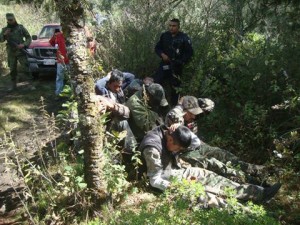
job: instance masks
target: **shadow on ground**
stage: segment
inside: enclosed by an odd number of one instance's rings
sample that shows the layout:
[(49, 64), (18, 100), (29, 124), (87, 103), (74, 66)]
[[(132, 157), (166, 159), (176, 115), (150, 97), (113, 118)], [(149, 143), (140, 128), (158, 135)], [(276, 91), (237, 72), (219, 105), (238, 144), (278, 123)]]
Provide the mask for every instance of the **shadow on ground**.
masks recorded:
[[(40, 109), (42, 105), (41, 100), (42, 96), (44, 100), (43, 106), (50, 116), (53, 112), (55, 116), (61, 108), (61, 102), (55, 101), (55, 74), (42, 74), (38, 80), (33, 81), (21, 75), (18, 83), (18, 87), (16, 91), (8, 91), (11, 84), (8, 73), (0, 74), (0, 224), (15, 224), (20, 218), (18, 208), (21, 207), (20, 202), (20, 196), (22, 199), (24, 184), (17, 169), (12, 167), (7, 166), (7, 160), (15, 160), (15, 153), (11, 150), (18, 148), (23, 150), (30, 155), (37, 151), (37, 142), (36, 144), (37, 135), (40, 143), (46, 143), (48, 140), (48, 132), (44, 125), (44, 119)], [(7, 145), (5, 140), (5, 136), (7, 139), (11, 138), (13, 142)]]

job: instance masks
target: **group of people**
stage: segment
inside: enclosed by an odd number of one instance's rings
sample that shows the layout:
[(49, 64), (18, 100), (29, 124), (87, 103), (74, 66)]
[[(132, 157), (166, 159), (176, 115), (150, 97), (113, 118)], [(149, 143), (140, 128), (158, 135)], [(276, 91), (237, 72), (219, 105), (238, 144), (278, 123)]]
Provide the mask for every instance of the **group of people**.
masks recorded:
[[(110, 111), (110, 117), (106, 127), (108, 131), (126, 131), (127, 135), (121, 145), (121, 152), (128, 155), (132, 154), (134, 148), (140, 150), (145, 170), (141, 169), (140, 173), (145, 172), (150, 181), (150, 185), (154, 188), (163, 191), (172, 185), (172, 177), (200, 182), (205, 187), (205, 195), (201, 199), (206, 205), (222, 207), (226, 205), (226, 188), (235, 189), (235, 198), (242, 200), (251, 200), (258, 203), (262, 203), (271, 199), (280, 189), (281, 184), (277, 183), (273, 185), (263, 184), (260, 176), (268, 172), (264, 166), (251, 164), (243, 161), (238, 157), (226, 150), (208, 145), (199, 139), (196, 118), (212, 111), (214, 107), (214, 102), (207, 98), (198, 98), (194, 96), (187, 96), (179, 97), (176, 89), (180, 86), (184, 66), (190, 61), (193, 54), (190, 38), (184, 33), (180, 31), (180, 23), (178, 19), (171, 19), (169, 23), (169, 30), (161, 35), (159, 40), (155, 47), (155, 52), (162, 59), (157, 74), (152, 78), (136, 79), (134, 74), (113, 70), (105, 77), (96, 82), (95, 88), (102, 110)], [(164, 87), (166, 82), (171, 85), (170, 94), (170, 105), (167, 99)]]
[[(210, 146), (199, 139), (196, 121), (197, 116), (211, 112), (214, 107), (214, 102), (206, 98), (198, 98), (194, 96), (184, 96), (179, 98), (177, 90), (180, 85), (184, 66), (190, 61), (193, 54), (193, 48), (189, 37), (184, 33), (180, 31), (180, 23), (178, 19), (171, 19), (169, 23), (169, 30), (163, 33), (155, 47), (156, 54), (162, 59), (157, 74), (152, 78), (137, 79), (134, 74), (113, 70), (105, 77), (98, 80), (95, 85), (95, 92), (98, 98), (99, 110), (111, 112), (105, 128), (109, 131), (126, 132), (126, 136), (120, 145), (122, 153), (131, 156), (135, 148), (141, 152), (143, 162), (152, 187), (163, 191), (171, 186), (171, 178), (174, 177), (201, 182), (205, 188), (205, 194), (204, 201), (211, 206), (226, 206), (225, 193), (226, 188), (230, 188), (236, 191), (235, 197), (242, 200), (252, 200), (256, 202), (265, 202), (272, 198), (278, 191), (281, 185), (277, 183), (273, 185), (263, 187), (259, 185), (259, 176), (266, 169), (262, 166), (255, 165), (242, 161), (238, 157), (226, 150)], [(11, 73), (12, 89), (16, 88), (17, 69), (16, 65), (18, 60), (22, 65), (26, 65), (26, 56), (20, 51), (30, 45), (31, 38), (28, 32), (23, 26), (18, 24), (13, 14), (7, 12), (6, 16), (8, 25), (0, 32), (0, 42), (7, 41), (8, 60)], [(57, 59), (56, 96), (61, 93), (63, 86), (63, 74), (68, 67), (69, 60), (67, 54), (64, 37), (60, 30), (56, 29), (49, 43), (57, 49)], [(166, 82), (171, 85), (170, 94), (170, 105), (167, 99), (164, 86)], [(9, 41), (14, 40), (14, 45)]]
[(267, 201), (275, 195), (280, 188), (280, 184), (263, 187), (258, 185), (260, 174), (265, 172), (264, 166), (254, 165), (243, 161), (228, 151), (215, 147), (210, 146), (199, 139), (197, 133), (196, 117), (201, 114), (208, 113), (214, 109), (214, 102), (206, 98), (197, 98), (193, 96), (183, 96), (172, 109), (166, 98), (164, 89), (161, 85), (154, 82), (152, 78), (136, 79), (133, 74), (113, 69), (107, 76), (97, 81), (95, 85), (95, 90), (102, 109), (111, 113), (105, 128), (109, 131), (126, 132), (127, 134), (121, 146), (121, 153), (131, 155), (134, 149), (138, 149), (142, 154), (142, 159), (145, 163), (147, 176), (149, 177), (151, 186), (162, 191), (171, 186), (171, 177), (200, 181), (205, 187), (207, 204), (215, 206), (223, 206), (226, 202), (223, 197), (226, 188), (236, 189), (236, 198), (244, 200), (252, 200), (258, 202)]
[[(33, 79), (29, 70), (29, 64), (28, 66), (27, 56), (29, 53), (26, 49), (31, 45), (32, 39), (27, 29), (22, 25), (18, 23), (13, 13), (6, 13), (7, 26), (2, 29), (0, 33), (0, 42), (6, 42), (7, 57), (8, 61), (8, 65), (10, 70), (11, 84), (10, 90), (12, 91), (17, 89), (18, 74), (17, 65), (19, 61), (21, 68), (25, 73), (28, 78)], [(57, 98), (63, 90), (65, 74), (69, 67), (69, 60), (67, 54), (65, 39), (60, 29), (55, 29), (53, 35), (49, 41), (52, 46), (56, 48), (57, 65), (56, 82), (55, 94)], [(33, 57), (35, 55), (30, 55)], [(34, 89), (34, 86), (31, 87)]]

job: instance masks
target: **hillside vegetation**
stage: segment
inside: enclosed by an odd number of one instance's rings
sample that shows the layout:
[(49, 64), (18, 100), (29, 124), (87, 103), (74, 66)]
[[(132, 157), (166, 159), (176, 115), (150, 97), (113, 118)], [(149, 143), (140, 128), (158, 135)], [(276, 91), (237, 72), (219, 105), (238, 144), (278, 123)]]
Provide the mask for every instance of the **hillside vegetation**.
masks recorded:
[[(169, 19), (175, 17), (181, 19), (181, 29), (191, 37), (195, 54), (184, 73), (180, 94), (209, 98), (215, 102), (215, 108), (213, 112), (198, 119), (199, 135), (205, 142), (228, 150), (239, 156), (245, 161), (266, 165), (274, 171), (266, 180), (271, 183), (279, 182), (283, 184), (279, 194), (268, 204), (261, 206), (250, 203), (242, 205), (230, 197), (229, 208), (207, 210), (196, 204), (197, 194), (201, 193), (202, 187), (195, 184), (187, 187), (182, 183), (162, 195), (153, 192), (145, 181), (127, 181), (124, 166), (114, 163), (119, 154), (115, 146), (120, 137), (116, 135), (110, 142), (104, 143), (103, 150), (105, 157), (104, 176), (109, 194), (106, 203), (99, 210), (93, 201), (94, 192), (87, 188), (83, 170), (84, 155), (77, 115), (77, 104), (72, 87), (67, 87), (64, 92), (65, 100), (63, 107), (52, 116), (51, 106), (55, 105), (50, 94), (45, 95), (40, 91), (33, 92), (29, 101), (15, 101), (19, 96), (6, 94), (5, 85), (1, 85), (0, 130), (0, 149), (13, 152), (19, 157), (6, 159), (7, 166), (22, 172), (20, 176), (25, 182), (25, 189), (20, 196), (25, 217), (17, 217), (19, 221), (29, 221), (34, 224), (211, 224), (298, 224), (300, 220), (299, 170), (300, 154), (300, 94), (299, 90), (300, 82), (300, 3), (296, 0), (277, 1), (273, 0), (183, 0), (167, 1), (163, 4), (157, 0), (134, 0), (106, 1), (87, 0), (80, 3), (84, 10), (82, 22), (91, 32), (98, 42), (96, 56), (90, 59), (89, 70), (93, 80), (101, 77), (113, 68), (134, 73), (137, 77), (154, 76), (160, 60), (154, 53), (154, 46)], [(36, 0), (32, 1), (9, 1), (1, 0), (0, 7), (2, 14), (1, 27), (5, 26), (5, 12), (13, 12), (16, 16), (17, 20), (27, 28), (31, 34), (36, 34), (44, 23), (60, 21), (57, 13), (58, 7), (65, 8), (73, 1)], [(31, 129), (30, 116), (43, 116), (44, 128), (50, 136), (43, 142), (43, 146), (36, 146), (37, 152), (34, 160), (15, 143), (22, 128)], [(0, 44), (0, 68), (2, 84), (8, 83), (5, 45)], [(51, 105), (50, 110), (42, 106), (42, 113), (37, 112), (38, 103), (32, 105), (31, 101), (38, 100), (41, 95), (49, 98), (45, 103)], [(105, 114), (98, 119), (105, 122)], [(52, 91), (43, 86), (43, 91)], [(135, 161), (135, 167), (140, 162)]]

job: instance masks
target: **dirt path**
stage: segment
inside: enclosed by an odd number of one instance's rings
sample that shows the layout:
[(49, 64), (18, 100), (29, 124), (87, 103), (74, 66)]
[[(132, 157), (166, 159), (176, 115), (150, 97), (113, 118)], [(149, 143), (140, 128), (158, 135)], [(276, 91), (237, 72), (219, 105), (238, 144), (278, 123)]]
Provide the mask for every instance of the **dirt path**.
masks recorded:
[[(20, 149), (29, 155), (33, 155), (37, 150), (38, 147), (36, 143), (37, 138), (42, 143), (47, 143), (47, 135), (44, 124), (44, 119), (40, 111), (41, 104), (40, 100), (42, 95), (44, 99), (44, 104), (46, 109), (51, 116), (52, 112), (56, 115), (62, 104), (54, 100), (55, 75), (51, 74), (42, 76), (39, 80), (34, 82), (35, 90), (32, 90), (31, 82), (27, 80), (18, 83), (18, 90), (10, 93), (8, 89), (10, 82), (8, 75), (0, 75), (0, 224), (13, 224), (16, 219), (15, 217), (18, 213), (18, 208), (20, 205), (20, 200), (19, 198), (22, 194), (22, 189), (24, 185), (23, 181), (20, 177), (20, 171), (17, 171), (15, 166), (8, 162), (13, 161), (16, 159), (14, 149)], [(10, 137), (16, 147), (12, 147)]]

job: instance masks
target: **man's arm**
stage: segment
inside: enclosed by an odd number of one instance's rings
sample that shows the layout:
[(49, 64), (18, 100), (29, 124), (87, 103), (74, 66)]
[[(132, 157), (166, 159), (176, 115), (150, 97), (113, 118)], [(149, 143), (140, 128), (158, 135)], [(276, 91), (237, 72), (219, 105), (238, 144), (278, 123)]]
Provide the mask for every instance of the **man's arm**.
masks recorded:
[(127, 72), (123, 72), (123, 75), (125, 79), (122, 86), (122, 90), (123, 90), (135, 79), (135, 75), (131, 73)]
[(65, 51), (66, 47), (65, 43), (65, 39), (62, 33), (58, 33), (57, 36), (57, 41), (58, 47), (62, 52), (62, 50)]
[(6, 34), (8, 33), (8, 29), (7, 28), (3, 28), (1, 31), (0, 36), (0, 42), (4, 42), (6, 39)]
[(115, 102), (113, 108), (110, 109), (110, 110), (113, 114), (121, 117), (125, 119), (129, 119), (130, 113), (130, 111), (128, 107), (122, 104), (116, 103)]
[(155, 47), (155, 51), (158, 56), (165, 62), (169, 62), (170, 60), (168, 56), (168, 54), (167, 56), (163, 50), (163, 42), (164, 34), (166, 33), (163, 33), (160, 37), (160, 38)]
[(95, 98), (99, 101), (105, 106), (107, 111), (111, 112), (113, 115), (123, 117), (124, 119), (128, 119), (130, 115), (130, 111), (128, 107), (122, 104), (117, 103), (111, 99), (100, 95), (96, 95)]
[(55, 38), (56, 38), (54, 34), (49, 41), (49, 43), (53, 46), (55, 46)]
[(29, 47), (32, 41), (32, 39), (27, 29), (23, 26), (22, 27), (22, 31), (23, 35), (25, 38), (25, 42), (23, 44), (26, 48)]
[(147, 168), (147, 176), (149, 177), (151, 186), (157, 188), (161, 190), (164, 190), (170, 186), (170, 182), (162, 177), (163, 171), (163, 167), (161, 161), (161, 156), (158, 150), (153, 147), (147, 147), (143, 150), (143, 154), (146, 162)]

